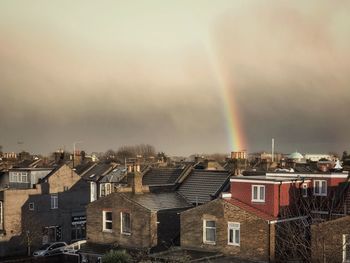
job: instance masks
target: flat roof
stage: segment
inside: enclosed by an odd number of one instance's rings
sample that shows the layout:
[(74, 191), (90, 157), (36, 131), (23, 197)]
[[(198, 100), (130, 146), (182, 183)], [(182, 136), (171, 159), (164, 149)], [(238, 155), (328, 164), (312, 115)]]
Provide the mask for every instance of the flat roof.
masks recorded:
[(299, 182), (307, 182), (311, 181), (307, 177), (303, 178), (297, 176), (293, 177), (289, 177), (267, 176), (262, 175), (260, 176), (235, 176), (231, 177), (230, 181), (233, 182), (245, 182), (254, 183), (254, 182), (261, 183), (268, 183), (272, 184), (276, 183), (277, 184), (282, 182), (283, 183), (292, 183), (296, 181)]

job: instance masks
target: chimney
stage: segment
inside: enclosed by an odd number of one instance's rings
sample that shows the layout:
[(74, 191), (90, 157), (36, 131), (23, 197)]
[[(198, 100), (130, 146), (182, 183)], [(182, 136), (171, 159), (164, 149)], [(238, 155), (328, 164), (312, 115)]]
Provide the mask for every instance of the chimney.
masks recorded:
[(134, 194), (142, 194), (143, 192), (142, 178), (142, 174), (138, 171), (135, 169), (133, 173), (132, 188), (132, 190)]

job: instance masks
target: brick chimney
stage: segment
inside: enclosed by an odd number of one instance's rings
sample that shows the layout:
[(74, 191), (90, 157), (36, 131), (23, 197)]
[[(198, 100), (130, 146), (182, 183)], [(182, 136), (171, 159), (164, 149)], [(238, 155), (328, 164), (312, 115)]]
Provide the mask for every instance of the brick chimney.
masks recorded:
[(132, 186), (132, 190), (134, 194), (142, 194), (143, 192), (142, 177), (142, 173), (136, 170), (134, 170), (133, 175)]

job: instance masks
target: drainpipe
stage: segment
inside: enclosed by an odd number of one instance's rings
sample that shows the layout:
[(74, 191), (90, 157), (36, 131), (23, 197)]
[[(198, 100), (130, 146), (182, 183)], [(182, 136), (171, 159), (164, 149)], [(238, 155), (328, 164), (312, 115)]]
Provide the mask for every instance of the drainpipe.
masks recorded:
[(281, 190), (282, 181), (281, 180), (279, 185), (278, 192), (278, 211), (280, 215), (280, 204)]

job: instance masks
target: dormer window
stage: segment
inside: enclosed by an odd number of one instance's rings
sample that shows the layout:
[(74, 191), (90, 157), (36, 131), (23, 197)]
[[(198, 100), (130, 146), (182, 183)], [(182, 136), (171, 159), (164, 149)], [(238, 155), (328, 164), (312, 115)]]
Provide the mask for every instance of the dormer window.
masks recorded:
[(265, 202), (265, 186), (263, 185), (252, 185), (252, 202)]

